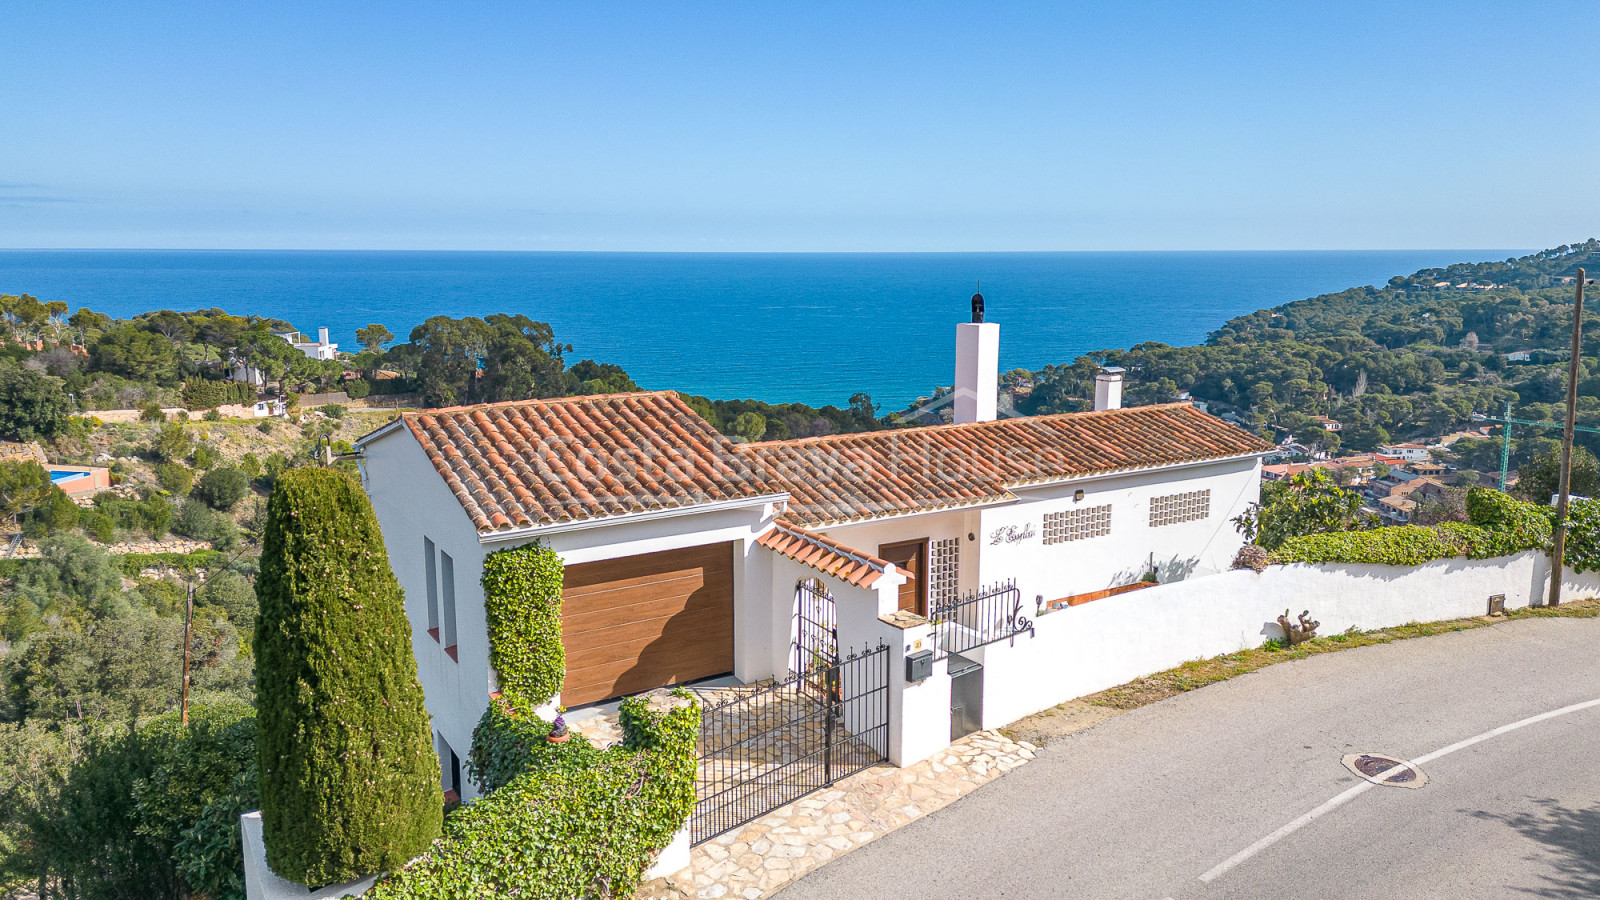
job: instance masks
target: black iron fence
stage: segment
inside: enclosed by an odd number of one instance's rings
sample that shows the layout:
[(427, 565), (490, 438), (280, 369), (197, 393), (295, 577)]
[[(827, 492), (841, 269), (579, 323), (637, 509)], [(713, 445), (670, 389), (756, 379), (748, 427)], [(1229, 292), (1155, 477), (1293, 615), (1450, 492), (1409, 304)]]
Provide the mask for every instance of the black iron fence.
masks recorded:
[(1013, 580), (938, 602), (930, 607), (930, 619), (933, 625), (935, 640), (935, 659), (940, 659), (1003, 640), (1015, 640), (1016, 636), (1025, 632), (1032, 636), (1035, 629), (1030, 619), (1022, 614), (1021, 595)]
[(853, 654), (830, 664), (823, 663), (735, 699), (704, 709), (700, 734), (696, 806), (690, 820), (691, 841), (697, 845), (887, 758), (889, 647), (881, 647)]

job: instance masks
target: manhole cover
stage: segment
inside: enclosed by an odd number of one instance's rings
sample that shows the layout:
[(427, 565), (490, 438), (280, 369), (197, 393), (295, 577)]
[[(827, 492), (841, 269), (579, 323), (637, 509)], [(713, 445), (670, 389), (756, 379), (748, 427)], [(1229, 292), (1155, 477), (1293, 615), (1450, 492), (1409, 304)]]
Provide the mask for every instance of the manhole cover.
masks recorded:
[(1375, 753), (1357, 753), (1344, 756), (1343, 761), (1344, 766), (1372, 783), (1382, 786), (1417, 788), (1426, 783), (1428, 777), (1413, 764), (1391, 756)]

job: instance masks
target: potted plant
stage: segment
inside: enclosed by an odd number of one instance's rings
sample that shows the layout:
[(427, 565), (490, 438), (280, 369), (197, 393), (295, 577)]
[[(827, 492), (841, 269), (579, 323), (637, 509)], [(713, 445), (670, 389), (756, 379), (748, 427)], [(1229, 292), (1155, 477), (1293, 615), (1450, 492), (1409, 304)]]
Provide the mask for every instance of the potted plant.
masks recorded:
[(568, 727), (564, 721), (563, 715), (566, 707), (560, 706), (546, 740), (552, 743), (563, 743), (569, 740), (570, 736)]

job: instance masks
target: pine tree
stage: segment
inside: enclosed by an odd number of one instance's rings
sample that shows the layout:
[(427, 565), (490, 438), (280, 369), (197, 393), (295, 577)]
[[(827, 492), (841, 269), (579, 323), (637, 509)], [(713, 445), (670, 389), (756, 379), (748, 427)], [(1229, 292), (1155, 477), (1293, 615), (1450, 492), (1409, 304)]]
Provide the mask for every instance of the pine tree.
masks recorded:
[(260, 607), (255, 639), (261, 805), (267, 861), (280, 876), (312, 886), (343, 882), (402, 865), (423, 851), (440, 832), (443, 805), (439, 768), (416, 669), (401, 589), (391, 570), (375, 516), (363, 491), (349, 476), (332, 469), (301, 468), (280, 476), (269, 502), (257, 588)]

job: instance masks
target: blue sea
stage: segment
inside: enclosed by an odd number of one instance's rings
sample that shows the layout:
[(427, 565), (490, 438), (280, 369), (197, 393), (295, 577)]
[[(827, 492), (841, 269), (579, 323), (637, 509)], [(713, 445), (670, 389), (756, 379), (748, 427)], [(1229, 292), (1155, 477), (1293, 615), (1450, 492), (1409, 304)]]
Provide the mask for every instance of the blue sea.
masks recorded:
[(1327, 251), (1317, 252), (1098, 252), (882, 254), (690, 254), (547, 252), (168, 251), (0, 251), (0, 293), (25, 293), (122, 317), (160, 308), (187, 310), (209, 307), (286, 319), (304, 333), (325, 325), (344, 349), (356, 350), (355, 329), (380, 322), (402, 339), (426, 317), (521, 313), (553, 324), (558, 339), (575, 347), (570, 358), (618, 362), (645, 388), (670, 388), (716, 398), (845, 405), (852, 392), (865, 391), (889, 411), (952, 381), (954, 325), (969, 318), (969, 298), (981, 280), (989, 321), (1000, 323), (1002, 369), (1065, 363), (1086, 352), (1153, 341), (1176, 345), (1193, 344), (1230, 317), (1305, 297), (1388, 280), (1421, 268), (1522, 255), (1520, 250)]

